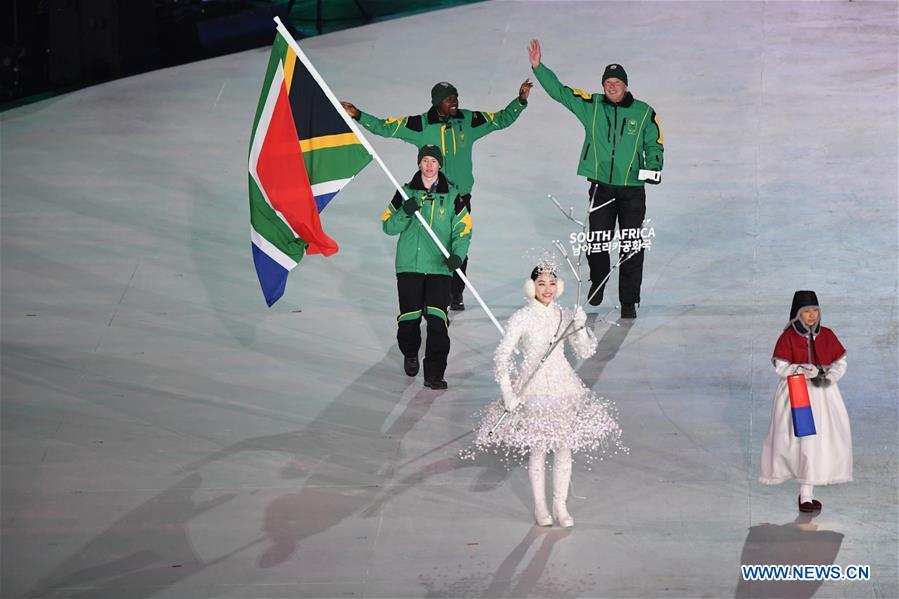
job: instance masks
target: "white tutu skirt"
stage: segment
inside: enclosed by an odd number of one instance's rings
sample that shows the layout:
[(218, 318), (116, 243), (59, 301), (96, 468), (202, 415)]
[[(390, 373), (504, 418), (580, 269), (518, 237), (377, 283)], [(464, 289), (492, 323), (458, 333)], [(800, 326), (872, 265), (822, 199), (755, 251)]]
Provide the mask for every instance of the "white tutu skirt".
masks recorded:
[(535, 396), (527, 397), (517, 409), (509, 414), (491, 436), (489, 432), (504, 414), (504, 405), (501, 399), (492, 402), (480, 414), (481, 418), (474, 444), (477, 450), (491, 452), (514, 458), (522, 458), (534, 449), (550, 452), (560, 449), (571, 449), (573, 453), (582, 453), (588, 462), (613, 454), (628, 451), (621, 444), (621, 435), (614, 404), (596, 396), (587, 389), (581, 394), (565, 397), (555, 397)]

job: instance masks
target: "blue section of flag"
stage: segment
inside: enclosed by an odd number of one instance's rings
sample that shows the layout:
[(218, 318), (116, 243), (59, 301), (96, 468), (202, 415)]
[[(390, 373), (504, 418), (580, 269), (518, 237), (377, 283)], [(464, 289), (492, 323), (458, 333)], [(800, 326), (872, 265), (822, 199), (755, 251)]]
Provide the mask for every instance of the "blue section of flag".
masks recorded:
[(796, 437), (801, 437), (815, 435), (816, 431), (813, 415), (810, 405), (798, 408), (791, 408), (794, 433)]
[(333, 197), (335, 197), (339, 191), (339, 190), (332, 192), (319, 195), (314, 198), (318, 208), (319, 213), (326, 207)]
[(284, 293), (289, 271), (271, 258), (258, 247), (254, 244), (251, 244), (254, 263), (259, 281), (267, 304), (270, 308)]

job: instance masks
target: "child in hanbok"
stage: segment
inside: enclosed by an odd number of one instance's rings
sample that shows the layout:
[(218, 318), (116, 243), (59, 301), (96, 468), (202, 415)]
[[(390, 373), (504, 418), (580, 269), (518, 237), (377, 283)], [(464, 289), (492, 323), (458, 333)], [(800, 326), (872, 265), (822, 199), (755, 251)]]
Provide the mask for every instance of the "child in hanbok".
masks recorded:
[[(821, 313), (816, 294), (812, 291), (797, 291), (793, 298), (789, 322), (776, 343), (772, 361), (780, 380), (775, 393), (770, 425), (762, 449), (760, 482), (772, 485), (791, 480), (799, 481), (798, 507), (801, 512), (818, 512), (823, 505), (814, 496), (814, 486), (848, 482), (852, 480), (853, 457), (849, 418), (837, 383), (846, 371), (845, 350), (833, 331), (821, 325)], [(791, 421), (791, 408), (787, 379), (791, 374), (802, 374), (807, 378), (808, 393), (816, 434), (796, 438)]]
[[(597, 396), (585, 386), (566, 358), (563, 347), (558, 347), (546, 356), (547, 350), (567, 333), (574, 333), (567, 337), (575, 353), (584, 360), (596, 353), (597, 339), (585, 326), (586, 315), (581, 307), (563, 308), (554, 301), (563, 291), (563, 282), (558, 279), (553, 265), (541, 264), (533, 270), (525, 285), (527, 304), (509, 318), (504, 336), (495, 353), (495, 376), (501, 390), (501, 397), (487, 408), (475, 441), (476, 447), (486, 450), (502, 448), (506, 453), (521, 456), (529, 454), (528, 471), (534, 497), (535, 519), (539, 526), (552, 526), (554, 516), (561, 527), (571, 527), (574, 523), (566, 505), (572, 466), (572, 453), (584, 452), (591, 456), (620, 449), (620, 430), (611, 405)], [(546, 502), (544, 469), (547, 453), (553, 453), (553, 512), (551, 516)], [(512, 359), (517, 346), (522, 350), (523, 358), (517, 367)], [(506, 411), (506, 418), (497, 426)]]

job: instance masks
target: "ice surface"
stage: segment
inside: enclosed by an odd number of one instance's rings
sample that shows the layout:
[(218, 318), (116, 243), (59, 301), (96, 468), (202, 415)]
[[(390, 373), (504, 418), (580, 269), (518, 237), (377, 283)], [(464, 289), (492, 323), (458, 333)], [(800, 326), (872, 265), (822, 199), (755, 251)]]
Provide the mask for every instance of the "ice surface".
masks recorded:
[[(372, 164), (322, 213), (326, 229), (342, 246), (333, 258), (307, 257), (292, 274), (283, 300), (266, 309), (250, 257), (246, 181), (248, 137), (269, 51), (265, 48), (115, 81), (0, 114), (2, 164), (2, 597), (707, 597), (739, 596), (896, 597), (897, 565), (897, 5), (893, 2), (490, 2), (400, 19), (300, 41), (337, 95), (380, 117), (424, 112), (433, 83), (446, 79), (459, 87), (462, 106), (495, 111), (512, 99), (529, 72), (525, 43), (539, 36), (547, 63), (565, 83), (594, 91), (605, 63), (624, 63), (634, 95), (656, 107), (665, 134), (666, 159), (662, 185), (648, 189), (649, 214), (658, 234), (647, 260), (639, 319), (620, 328), (593, 321), (601, 349), (578, 370), (597, 393), (617, 402), (629, 454), (574, 473), (573, 532), (533, 528), (526, 475), (495, 460), (460, 461), (473, 413), (497, 395), (490, 362), (499, 335), (469, 294), (467, 311), (453, 317), (447, 391), (439, 394), (404, 376), (395, 340), (394, 240), (381, 233), (378, 219), (393, 192), (386, 177)], [(474, 235), (469, 277), (502, 321), (518, 307), (530, 249), (544, 250), (574, 230), (545, 195), (582, 210), (587, 184), (574, 173), (583, 132), (574, 117), (536, 86), (518, 123), (479, 142), (475, 152)], [(825, 321), (848, 348), (849, 371), (840, 384), (854, 429), (855, 483), (817, 490), (824, 507), (815, 531), (796, 521), (795, 486), (765, 487), (755, 482), (776, 380), (769, 358), (795, 289), (816, 289)], [(872, 581), (770, 586), (738, 584), (740, 561), (780, 562), (790, 541), (805, 559), (872, 566)], [(369, 137), (397, 178), (407, 180), (415, 168), (415, 149), (402, 142)], [(611, 287), (599, 316), (613, 309)]]

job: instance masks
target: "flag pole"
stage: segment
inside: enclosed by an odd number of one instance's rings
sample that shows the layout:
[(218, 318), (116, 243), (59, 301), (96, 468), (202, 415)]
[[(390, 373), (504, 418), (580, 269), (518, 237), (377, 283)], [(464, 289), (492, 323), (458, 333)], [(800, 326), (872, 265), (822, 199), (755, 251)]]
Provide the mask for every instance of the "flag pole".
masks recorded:
[[(404, 200), (409, 198), (402, 187), (360, 130), (356, 123), (347, 113), (336, 97), (312, 64), (277, 15), (274, 19), (277, 25), (277, 29), (293, 51), (319, 85), (329, 100), (355, 135), (359, 138), (362, 145), (383, 170)], [(472, 293), (498, 330), (503, 336), (504, 330), (490, 309), (460, 267), (455, 271)], [(448, 258), (450, 254), (428, 224), (419, 211), (415, 211), (417, 218), (444, 256)]]

